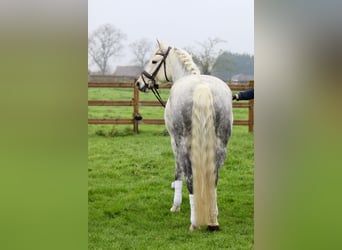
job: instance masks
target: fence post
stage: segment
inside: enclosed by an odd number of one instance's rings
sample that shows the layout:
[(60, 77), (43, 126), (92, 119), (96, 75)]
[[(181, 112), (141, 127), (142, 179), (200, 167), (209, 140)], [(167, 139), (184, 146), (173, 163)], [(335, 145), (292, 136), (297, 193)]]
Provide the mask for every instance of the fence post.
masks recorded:
[[(248, 119), (249, 121), (248, 130), (249, 132), (253, 132), (254, 130), (254, 99), (250, 99), (252, 100), (249, 100), (249, 115), (248, 113), (249, 117)], [(250, 88), (254, 88), (254, 81), (249, 81), (249, 86)]]
[(135, 134), (138, 134), (139, 132), (139, 122), (137, 118), (137, 117), (139, 114), (139, 91), (137, 87), (135, 85), (135, 79), (133, 85), (134, 90), (133, 105), (133, 130)]

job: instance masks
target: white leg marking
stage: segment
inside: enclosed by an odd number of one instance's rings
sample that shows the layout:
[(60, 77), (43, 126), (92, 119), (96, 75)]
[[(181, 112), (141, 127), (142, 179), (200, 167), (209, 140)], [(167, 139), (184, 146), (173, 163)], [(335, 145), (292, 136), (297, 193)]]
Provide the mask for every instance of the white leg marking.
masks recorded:
[(182, 202), (182, 181), (177, 180), (171, 183), (172, 188), (174, 188), (174, 196), (173, 205), (171, 209), (169, 210), (172, 212), (176, 212), (180, 211), (180, 207)]

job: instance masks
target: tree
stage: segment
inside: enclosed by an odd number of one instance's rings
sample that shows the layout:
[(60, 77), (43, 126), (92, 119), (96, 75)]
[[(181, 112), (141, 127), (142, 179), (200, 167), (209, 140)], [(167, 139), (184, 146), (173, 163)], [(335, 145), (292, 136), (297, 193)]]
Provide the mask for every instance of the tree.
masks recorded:
[(123, 48), (123, 42), (126, 38), (126, 35), (114, 26), (110, 24), (104, 24), (94, 31), (88, 38), (88, 55), (93, 63), (95, 63), (100, 70), (102, 74), (106, 74), (110, 72), (109, 65), (109, 60), (116, 56), (120, 56)]
[(146, 64), (148, 60), (147, 56), (148, 57), (152, 51), (152, 42), (148, 40), (145, 38), (144, 38), (134, 42), (129, 45), (134, 56), (133, 63), (135, 63), (135, 64), (143, 69)]
[(242, 74), (250, 76), (254, 76), (254, 56), (246, 54), (241, 54), (225, 51), (217, 57), (217, 59), (213, 66), (212, 71), (211, 73), (217, 77), (218, 77), (226, 81), (231, 79), (233, 75), (238, 74)]
[(225, 51), (219, 55), (215, 61), (214, 65), (213, 63), (211, 74), (225, 81), (230, 80), (232, 76), (238, 72), (235, 58), (232, 57), (230, 52)]
[(217, 51), (217, 45), (221, 43), (227, 42), (219, 38), (208, 38), (208, 40), (204, 42), (197, 42), (200, 46), (200, 50), (194, 50), (190, 48), (185, 49), (192, 55), (193, 59), (196, 64), (200, 69), (202, 74), (206, 74), (210, 75), (212, 70), (212, 68), (215, 62), (217, 57), (223, 52), (221, 51)]

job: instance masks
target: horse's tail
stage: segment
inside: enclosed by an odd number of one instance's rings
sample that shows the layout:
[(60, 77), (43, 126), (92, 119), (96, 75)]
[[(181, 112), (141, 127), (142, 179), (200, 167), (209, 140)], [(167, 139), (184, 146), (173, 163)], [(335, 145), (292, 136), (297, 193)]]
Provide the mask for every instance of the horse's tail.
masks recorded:
[(208, 225), (209, 221), (210, 213), (216, 207), (215, 186), (215, 160), (216, 138), (214, 122), (215, 118), (212, 93), (207, 85), (200, 85), (196, 87), (193, 95), (192, 120), (191, 159), (193, 178), (194, 210), (194, 218), (195, 226)]

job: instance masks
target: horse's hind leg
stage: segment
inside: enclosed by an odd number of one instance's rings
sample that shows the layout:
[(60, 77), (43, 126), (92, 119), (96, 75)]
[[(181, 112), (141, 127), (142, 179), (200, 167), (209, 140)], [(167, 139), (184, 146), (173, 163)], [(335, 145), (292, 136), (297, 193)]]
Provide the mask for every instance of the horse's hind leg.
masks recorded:
[(208, 228), (207, 226), (208, 231), (214, 231), (219, 230), (219, 225), (217, 217), (218, 217), (218, 213), (217, 198), (217, 188), (216, 188), (218, 180), (218, 168), (219, 168), (218, 166), (216, 170), (215, 187), (215, 198), (213, 202), (213, 204), (211, 204), (209, 222)]
[(199, 227), (199, 226), (195, 224), (195, 206), (194, 202), (193, 185), (193, 181), (191, 164), (189, 163), (184, 170), (186, 176), (186, 180), (187, 188), (189, 192), (190, 211), (190, 223), (191, 221), (190, 227), (190, 231), (194, 231), (200, 228)]
[(217, 197), (217, 191), (215, 187), (215, 201), (211, 205), (209, 221), (209, 224), (207, 228), (210, 231), (214, 231), (219, 230), (219, 225), (217, 217), (218, 217)]
[(210, 231), (214, 231), (219, 230), (219, 225), (217, 217), (218, 217), (217, 195), (217, 189), (216, 189), (218, 181), (218, 172), (220, 168), (224, 163), (225, 157), (226, 159), (226, 152), (227, 138), (221, 138), (221, 140), (216, 150), (216, 158), (217, 162), (216, 163), (215, 182), (215, 202), (211, 205), (209, 222), (208, 229)]
[(195, 224), (195, 211), (194, 196), (192, 192), (191, 194), (189, 194), (190, 210), (190, 222), (191, 222), (189, 230), (192, 231), (194, 231), (200, 228), (199, 226)]
[(170, 210), (172, 212), (176, 212), (180, 211), (180, 207), (182, 202), (182, 188), (183, 176), (183, 172), (181, 164), (178, 159), (179, 154), (176, 152), (178, 151), (174, 140), (171, 136), (171, 143), (174, 155), (176, 160), (175, 175), (175, 181), (173, 182), (172, 183), (171, 187), (174, 188), (174, 195), (173, 204)]

